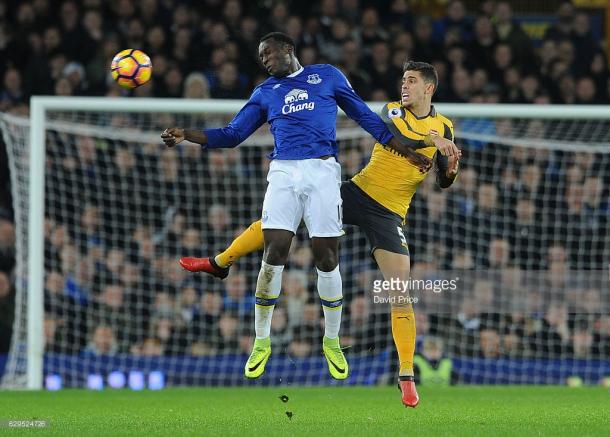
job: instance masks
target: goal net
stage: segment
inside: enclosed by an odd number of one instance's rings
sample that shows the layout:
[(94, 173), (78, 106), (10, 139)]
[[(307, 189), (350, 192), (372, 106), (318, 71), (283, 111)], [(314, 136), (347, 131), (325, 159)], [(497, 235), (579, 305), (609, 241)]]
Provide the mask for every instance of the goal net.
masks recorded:
[[(294, 238), (272, 324), (273, 353), (264, 376), (255, 382), (246, 381), (242, 371), (253, 342), (254, 289), (262, 253), (253, 253), (238, 261), (225, 281), (183, 271), (177, 262), (180, 257), (215, 255), (260, 215), (273, 139), (265, 126), (237, 149), (207, 151), (186, 142), (171, 150), (160, 143), (159, 133), (168, 126), (203, 127), (224, 126), (241, 106), (239, 102), (100, 99), (64, 99), (61, 105), (51, 98), (46, 110), (33, 126), (44, 126), (44, 146), (30, 153), (30, 119), (2, 113), (0, 123), (9, 155), (17, 237), (17, 265), (13, 277), (16, 290), (15, 320), (9, 357), (2, 381), (2, 387), (37, 387), (36, 374), (42, 374), (49, 385), (60, 380), (64, 387), (147, 385), (331, 384), (321, 352), (323, 322), (309, 240), (303, 227)], [(417, 319), (417, 353), (432, 361), (442, 356), (452, 361), (452, 379), (458, 383), (565, 383), (570, 377), (595, 384), (610, 374), (610, 197), (610, 122), (601, 108), (438, 105), (437, 109), (455, 122), (457, 143), (464, 151), (458, 181), (446, 191), (435, 187), (433, 174), (420, 185), (411, 206), (404, 231), (412, 258), (411, 294)], [(346, 225), (340, 260), (345, 299), (341, 337), (352, 372), (345, 384), (378, 384), (393, 382), (398, 368), (387, 304), (382, 302), (381, 277), (362, 231)], [(344, 181), (366, 165), (374, 142), (366, 132), (340, 116), (337, 131)], [(35, 190), (44, 182), (44, 197)]]

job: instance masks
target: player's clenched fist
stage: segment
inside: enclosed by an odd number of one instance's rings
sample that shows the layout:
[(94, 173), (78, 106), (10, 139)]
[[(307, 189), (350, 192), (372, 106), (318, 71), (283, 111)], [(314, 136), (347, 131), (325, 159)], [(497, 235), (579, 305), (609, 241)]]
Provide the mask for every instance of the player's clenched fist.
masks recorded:
[(166, 146), (171, 147), (175, 146), (181, 142), (185, 139), (185, 134), (184, 129), (175, 127), (171, 128), (167, 128), (162, 132), (161, 137)]

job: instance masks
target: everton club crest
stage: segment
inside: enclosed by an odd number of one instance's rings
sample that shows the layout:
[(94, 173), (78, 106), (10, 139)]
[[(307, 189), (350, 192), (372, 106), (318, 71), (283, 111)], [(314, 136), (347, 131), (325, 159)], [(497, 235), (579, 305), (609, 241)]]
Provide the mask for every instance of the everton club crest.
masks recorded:
[(310, 84), (319, 84), (322, 80), (319, 76), (318, 74), (310, 74), (312, 75), (308, 75), (307, 82)]

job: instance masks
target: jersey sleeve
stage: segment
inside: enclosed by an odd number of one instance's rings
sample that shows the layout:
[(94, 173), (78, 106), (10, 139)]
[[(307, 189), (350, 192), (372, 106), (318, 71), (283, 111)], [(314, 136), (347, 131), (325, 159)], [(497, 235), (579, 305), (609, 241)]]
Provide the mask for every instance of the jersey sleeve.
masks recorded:
[(425, 136), (419, 134), (411, 130), (405, 120), (405, 110), (399, 104), (393, 103), (388, 103), (381, 109), (380, 116), (385, 123), (392, 134), (401, 144), (415, 149), (429, 147), (424, 143)]
[(371, 110), (357, 93), (353, 89), (350, 83), (340, 70), (330, 66), (334, 74), (335, 94), (335, 98), (339, 107), (352, 119), (357, 122), (360, 126), (375, 138), (380, 144), (387, 144), (393, 136), (379, 116)]
[(260, 88), (256, 88), (252, 95), (244, 107), (240, 110), (229, 124), (225, 128), (205, 129), (202, 131), (207, 135), (208, 141), (205, 146), (208, 148), (230, 148), (235, 147), (245, 140), (261, 126), (266, 120), (266, 112), (262, 105)]
[(455, 139), (454, 134), (454, 129), (453, 125), (451, 121), (447, 120), (447, 123), (443, 122), (444, 128), (444, 138), (445, 138), (453, 142), (454, 142)]

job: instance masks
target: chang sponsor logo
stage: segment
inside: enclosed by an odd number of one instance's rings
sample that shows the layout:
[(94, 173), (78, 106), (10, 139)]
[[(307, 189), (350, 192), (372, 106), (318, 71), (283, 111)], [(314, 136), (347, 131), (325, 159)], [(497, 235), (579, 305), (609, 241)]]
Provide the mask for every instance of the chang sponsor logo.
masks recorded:
[(284, 98), (285, 105), (282, 108), (282, 114), (288, 114), (298, 112), (304, 110), (313, 110), (316, 103), (308, 101), (309, 95), (307, 91), (302, 89), (292, 89)]

